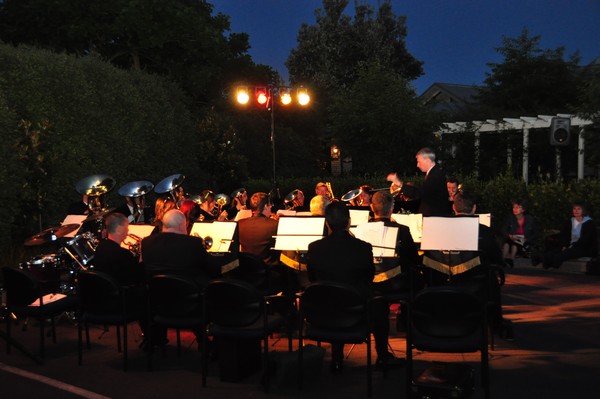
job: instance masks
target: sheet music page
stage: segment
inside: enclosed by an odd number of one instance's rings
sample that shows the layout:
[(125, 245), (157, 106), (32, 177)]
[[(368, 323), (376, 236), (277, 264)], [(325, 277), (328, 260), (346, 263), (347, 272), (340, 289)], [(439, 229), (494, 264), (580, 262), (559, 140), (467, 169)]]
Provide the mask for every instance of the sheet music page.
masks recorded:
[(391, 257), (395, 256), (395, 248), (397, 240), (398, 228), (396, 227), (388, 227), (382, 222), (373, 222), (359, 225), (350, 229), (353, 234), (357, 238), (370, 243), (373, 247), (373, 253), (374, 257)]
[(349, 210), (350, 216), (351, 226), (356, 226), (361, 224), (368, 223), (369, 219), (369, 210), (355, 209), (351, 209)]
[(296, 216), (296, 211), (294, 210), (287, 210), (281, 209), (277, 211), (277, 215), (284, 216)]
[(279, 250), (307, 251), (309, 244), (322, 238), (325, 226), (325, 217), (283, 217), (279, 219), (275, 245), (274, 249)]
[(479, 223), (484, 225), (488, 227), (491, 227), (491, 213), (486, 213), (488, 214), (478, 214), (479, 219)]
[(423, 217), (423, 236), (421, 242), (421, 250), (472, 251), (478, 250), (479, 217)]
[[(77, 224), (81, 227), (83, 223), (83, 222), (87, 217), (87, 215), (67, 215), (64, 220), (63, 219), (62, 225), (73, 224)], [(63, 236), (68, 238), (72, 238), (76, 236), (78, 231), (79, 231), (79, 228)]]
[(410, 231), (413, 241), (417, 243), (421, 242), (422, 236), (422, 221), (423, 219), (422, 214), (392, 214), (391, 217), (392, 220), (398, 223), (409, 227)]
[(195, 222), (189, 235), (199, 237), (203, 239), (207, 237), (212, 238), (213, 242), (212, 246), (207, 250), (208, 252), (217, 253), (229, 252), (237, 224), (236, 222), (225, 222), (216, 221), (212, 222)]
[(153, 225), (138, 225), (131, 224), (129, 227), (129, 233), (120, 246), (128, 250), (131, 245), (137, 244), (138, 240), (132, 236), (137, 236), (140, 240), (150, 235), (154, 230), (157, 227)]
[(235, 222), (236, 222), (240, 220), (248, 218), (252, 216), (252, 211), (248, 209), (241, 209), (243, 210), (239, 210), (237, 214), (236, 213)]

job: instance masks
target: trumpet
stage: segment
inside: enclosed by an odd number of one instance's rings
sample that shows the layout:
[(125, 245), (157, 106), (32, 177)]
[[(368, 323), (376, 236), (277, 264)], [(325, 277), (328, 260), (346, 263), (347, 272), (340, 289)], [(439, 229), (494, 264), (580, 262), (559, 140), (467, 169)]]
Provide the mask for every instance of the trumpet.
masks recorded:
[(127, 248), (134, 256), (139, 257), (141, 254), (141, 244), (142, 238), (134, 234), (130, 233), (127, 236), (127, 238), (132, 238), (126, 242)]
[(335, 199), (334, 193), (333, 192), (332, 187), (330, 182), (325, 182), (326, 188), (327, 186), (329, 200), (332, 201)]

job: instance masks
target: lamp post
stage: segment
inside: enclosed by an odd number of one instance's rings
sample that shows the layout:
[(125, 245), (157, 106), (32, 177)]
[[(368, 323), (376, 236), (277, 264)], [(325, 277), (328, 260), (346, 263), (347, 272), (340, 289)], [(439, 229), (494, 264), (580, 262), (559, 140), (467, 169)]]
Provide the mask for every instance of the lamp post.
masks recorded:
[[(263, 107), (270, 112), (270, 136), (272, 151), (273, 183), (273, 189), (277, 193), (276, 170), (275, 137), (275, 102), (284, 107), (291, 106), (294, 102), (303, 107), (307, 106), (311, 100), (307, 89), (303, 87), (293, 88), (289, 86), (278, 86), (270, 85), (268, 86), (238, 86), (236, 89), (235, 99), (237, 103), (246, 106), (252, 102), (259, 107)], [(251, 101), (251, 95), (254, 92), (253, 101)], [(295, 100), (293, 95), (294, 91), (296, 92)], [(280, 101), (274, 101), (276, 97)]]

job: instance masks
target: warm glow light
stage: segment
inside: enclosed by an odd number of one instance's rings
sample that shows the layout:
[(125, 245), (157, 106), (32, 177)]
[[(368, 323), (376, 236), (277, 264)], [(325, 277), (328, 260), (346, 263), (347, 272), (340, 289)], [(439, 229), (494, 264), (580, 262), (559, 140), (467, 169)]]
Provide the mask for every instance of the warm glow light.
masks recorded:
[(310, 96), (308, 95), (308, 91), (304, 88), (300, 88), (297, 93), (298, 99), (298, 103), (303, 106), (307, 105), (310, 101)]
[(258, 104), (263, 105), (267, 104), (269, 98), (267, 93), (266, 88), (256, 88), (255, 94), (256, 100)]
[(292, 98), (289, 92), (285, 92), (285, 93), (280, 94), (280, 99), (282, 104), (284, 105), (288, 105), (291, 103), (292, 99)]
[(247, 104), (249, 100), (249, 96), (247, 88), (243, 87), (239, 87), (237, 90), (236, 100), (241, 104)]

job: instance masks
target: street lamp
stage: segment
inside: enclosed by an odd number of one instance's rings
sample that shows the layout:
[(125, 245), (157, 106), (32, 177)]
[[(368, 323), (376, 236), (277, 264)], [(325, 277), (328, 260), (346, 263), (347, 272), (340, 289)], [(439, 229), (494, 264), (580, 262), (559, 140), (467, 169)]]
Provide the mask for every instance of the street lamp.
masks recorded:
[[(295, 102), (305, 108), (310, 102), (310, 96), (307, 89), (301, 86), (297, 88), (286, 86), (278, 86), (270, 85), (268, 86), (238, 86), (235, 91), (235, 98), (238, 104), (246, 106), (251, 102), (250, 94), (253, 92), (254, 103), (260, 107), (264, 107), (271, 113), (271, 134), (270, 138), (272, 147), (273, 177), (273, 189), (277, 191), (276, 174), (275, 137), (275, 102), (284, 107), (291, 106), (294, 102), (294, 92), (296, 93)], [(280, 101), (275, 101), (276, 97)]]

